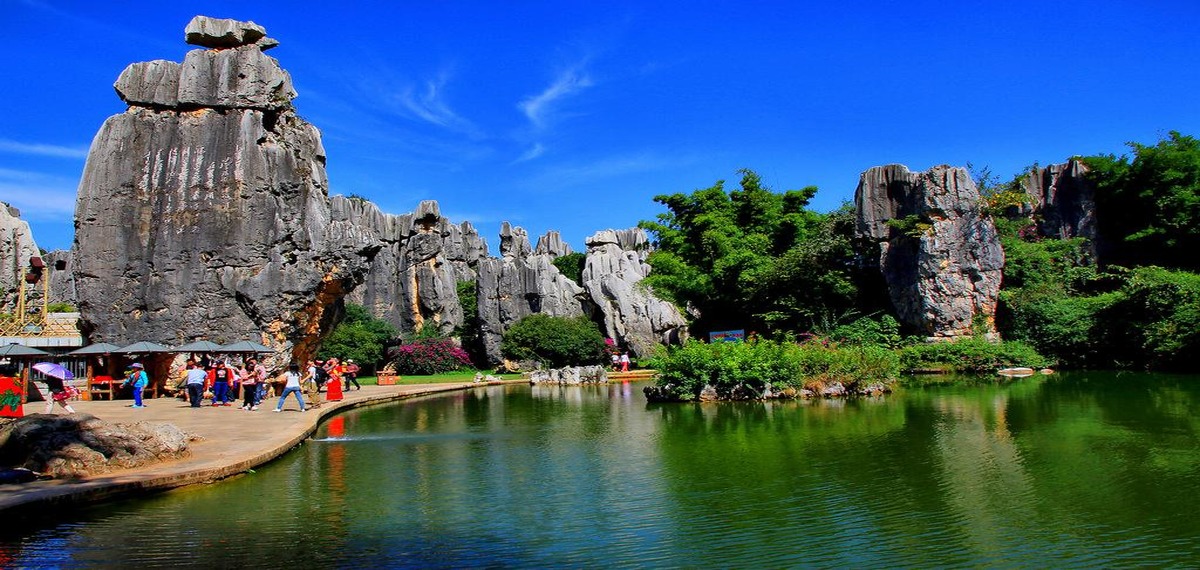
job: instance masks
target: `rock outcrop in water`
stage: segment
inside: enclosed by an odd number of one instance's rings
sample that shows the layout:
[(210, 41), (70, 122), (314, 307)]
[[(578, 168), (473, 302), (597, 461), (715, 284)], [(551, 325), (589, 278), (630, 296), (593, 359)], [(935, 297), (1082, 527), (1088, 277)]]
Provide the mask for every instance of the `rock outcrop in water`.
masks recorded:
[(188, 42), (211, 48), (190, 51), (182, 64), (162, 60), (133, 64), (120, 74), (115, 87), (129, 109), (108, 119), (94, 139), (78, 191), (74, 269), (85, 330), (92, 342), (124, 343), (143, 339), (174, 345), (204, 336), (218, 342), (250, 338), (304, 359), (315, 352), (321, 335), (338, 316), (343, 295), (361, 282), (381, 243), (357, 224), (334, 217), (327, 197), (326, 160), (318, 130), (297, 116), (291, 102), (296, 95), (287, 72), (262, 51), (275, 45), (255, 23), (197, 17), (187, 27)]
[(939, 166), (922, 173), (911, 172), (903, 165), (893, 165), (870, 168), (862, 174), (855, 196), (858, 234), (880, 244), (879, 265), (888, 286), (889, 294), (898, 315), (903, 323), (933, 338), (952, 338), (972, 335), (978, 327), (994, 335), (994, 319), (1004, 259), (997, 232), (990, 218), (983, 211), (978, 190), (965, 169)]

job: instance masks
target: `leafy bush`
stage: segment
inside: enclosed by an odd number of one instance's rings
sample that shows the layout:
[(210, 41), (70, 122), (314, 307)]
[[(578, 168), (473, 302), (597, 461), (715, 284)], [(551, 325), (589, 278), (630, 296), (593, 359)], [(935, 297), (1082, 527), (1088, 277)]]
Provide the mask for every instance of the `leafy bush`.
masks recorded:
[(552, 261), (553, 265), (566, 277), (570, 279), (577, 284), (582, 284), (582, 273), (585, 265), (586, 257), (585, 253), (576, 252), (569, 254), (557, 257)]
[(596, 324), (584, 317), (554, 317), (543, 314), (534, 314), (521, 319), (504, 333), (501, 343), (501, 352), (507, 358), (518, 360), (535, 360), (554, 368), (573, 365), (598, 364), (605, 362), (605, 341)]
[(47, 304), (47, 312), (52, 313), (67, 313), (76, 312), (76, 307), (69, 303), (63, 302), (56, 302)]
[(848, 324), (838, 326), (828, 334), (829, 340), (842, 344), (857, 345), (874, 345), (889, 348), (898, 348), (905, 342), (900, 333), (900, 325), (896, 319), (888, 314), (876, 319), (869, 317), (862, 317)]
[(695, 399), (706, 385), (712, 386), (721, 397), (735, 397), (739, 394), (756, 398), (769, 386), (774, 392), (788, 388), (799, 389), (814, 382), (826, 383), (838, 381), (849, 387), (865, 381), (893, 382), (899, 375), (899, 360), (895, 353), (879, 346), (833, 347), (814, 342), (800, 344), (770, 341), (707, 344), (691, 339), (682, 346), (668, 349), (653, 358), (650, 365), (658, 371), (657, 386), (669, 389), (674, 398), (687, 401)]
[(1111, 319), (1114, 333), (1121, 332), (1123, 340), (1140, 348), (1139, 363), (1153, 369), (1180, 369), (1195, 366), (1193, 356), (1200, 353), (1200, 275), (1182, 271), (1172, 271), (1156, 267), (1146, 267), (1133, 270), (1121, 292), (1123, 298), (1102, 315)]
[(396, 365), (396, 371), (401, 374), (420, 375), (428, 375), (454, 371), (471, 367), (471, 362), (468, 353), (449, 339), (441, 338), (418, 338), (397, 347), (393, 360)]
[(335, 357), (342, 359), (353, 359), (363, 368), (365, 373), (373, 371), (376, 364), (385, 359), (384, 346), (387, 341), (396, 338), (399, 332), (388, 322), (374, 317), (361, 305), (347, 304), (345, 317), (325, 340), (317, 354), (320, 359)]
[(1051, 365), (1052, 361), (1042, 356), (1033, 348), (1027, 344), (1018, 341), (992, 342), (982, 338), (971, 338), (950, 342), (943, 342), (920, 344), (906, 347), (900, 351), (900, 358), (905, 370), (939, 368), (962, 372), (991, 372), (1003, 368), (1018, 366), (1039, 368)]

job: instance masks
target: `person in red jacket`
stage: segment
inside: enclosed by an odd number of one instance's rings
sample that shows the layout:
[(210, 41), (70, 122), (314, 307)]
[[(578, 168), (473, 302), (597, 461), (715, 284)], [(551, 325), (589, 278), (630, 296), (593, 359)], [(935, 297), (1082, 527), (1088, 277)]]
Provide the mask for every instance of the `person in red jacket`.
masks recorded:
[(229, 395), (230, 388), (236, 376), (236, 372), (228, 365), (226, 361), (221, 360), (213, 362), (208, 372), (208, 382), (211, 387), (212, 395), (212, 406), (230, 406)]

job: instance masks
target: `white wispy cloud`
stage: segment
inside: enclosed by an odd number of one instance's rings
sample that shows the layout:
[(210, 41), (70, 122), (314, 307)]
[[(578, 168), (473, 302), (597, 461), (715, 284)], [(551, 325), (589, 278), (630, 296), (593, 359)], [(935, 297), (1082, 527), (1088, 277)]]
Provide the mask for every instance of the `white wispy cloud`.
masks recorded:
[(561, 188), (574, 186), (585, 181), (592, 181), (681, 167), (695, 163), (697, 159), (684, 155), (665, 157), (653, 152), (606, 157), (586, 162), (579, 162), (559, 165), (542, 170), (530, 182), (532, 187), (551, 188)]
[(545, 146), (540, 143), (536, 143), (513, 162), (515, 163), (524, 162), (535, 159), (544, 154), (546, 150)]
[(6, 182), (0, 181), (0, 199), (22, 211), (22, 218), (34, 220), (68, 221), (73, 220), (76, 202), (76, 190), (53, 186), (10, 184)]
[(435, 125), (467, 133), (473, 135), (477, 134), (477, 129), (472, 123), (453, 110), (444, 99), (444, 90), (451, 76), (450, 71), (444, 70), (435, 78), (425, 81), (421, 89), (411, 86), (404, 89), (399, 95), (399, 102), (410, 113), (420, 119)]
[(546, 127), (553, 117), (557, 106), (561, 101), (594, 85), (592, 78), (579, 66), (575, 66), (560, 73), (551, 84), (538, 94), (526, 98), (519, 103), (518, 107), (535, 127), (541, 129)]
[(76, 159), (86, 159), (89, 148), (85, 146), (74, 147), (48, 144), (23, 142), (0, 138), (0, 152)]

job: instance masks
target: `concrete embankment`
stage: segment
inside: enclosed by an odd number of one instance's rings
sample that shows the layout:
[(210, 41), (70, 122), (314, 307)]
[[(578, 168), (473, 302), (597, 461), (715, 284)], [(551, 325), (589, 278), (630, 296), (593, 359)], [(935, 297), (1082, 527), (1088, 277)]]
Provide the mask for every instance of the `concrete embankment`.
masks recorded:
[[(109, 422), (132, 423), (139, 421), (169, 423), (204, 439), (189, 444), (190, 455), (180, 459), (76, 480), (53, 480), (11, 485), (0, 485), (0, 513), (9, 513), (48, 506), (67, 506), (92, 503), (162, 491), (195, 484), (212, 482), (245, 472), (281, 456), (310, 436), (324, 417), (352, 408), (401, 400), (423, 395), (479, 387), (474, 383), (368, 386), (345, 393), (345, 399), (339, 402), (327, 402), (302, 414), (293, 396), (286, 404), (283, 413), (272, 412), (278, 399), (270, 398), (256, 411), (244, 411), (236, 406), (191, 408), (186, 402), (171, 398), (148, 400), (146, 408), (132, 409), (128, 400), (72, 402), (77, 412), (91, 414)], [(43, 403), (26, 405), (26, 413), (41, 412)], [(525, 383), (521, 379), (501, 383)]]

